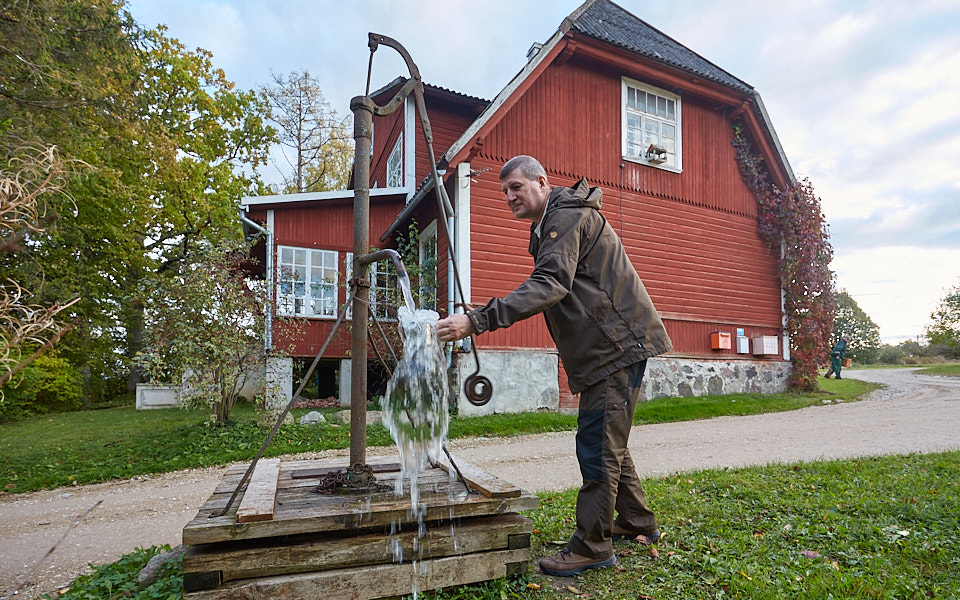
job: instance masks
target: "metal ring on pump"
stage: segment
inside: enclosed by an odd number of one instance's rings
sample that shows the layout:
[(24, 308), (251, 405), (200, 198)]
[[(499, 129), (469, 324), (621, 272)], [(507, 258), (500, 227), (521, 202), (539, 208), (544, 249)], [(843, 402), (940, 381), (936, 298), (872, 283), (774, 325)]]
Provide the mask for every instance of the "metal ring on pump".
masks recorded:
[(464, 392), (469, 402), (475, 406), (482, 406), (488, 403), (492, 396), (493, 391), (493, 387), (489, 379), (484, 376), (480, 375), (476, 372), (466, 378)]

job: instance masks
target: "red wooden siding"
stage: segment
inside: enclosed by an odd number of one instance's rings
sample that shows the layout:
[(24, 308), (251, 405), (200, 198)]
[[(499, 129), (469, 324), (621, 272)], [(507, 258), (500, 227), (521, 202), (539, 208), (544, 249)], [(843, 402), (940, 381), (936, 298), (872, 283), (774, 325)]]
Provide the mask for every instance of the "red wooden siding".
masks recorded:
[[(733, 133), (724, 111), (715, 100), (705, 101), (693, 95), (682, 96), (682, 174), (624, 161), (621, 156), (621, 75), (633, 76), (575, 57), (566, 63), (549, 67), (489, 133), (470, 167), (494, 169), (477, 177), (471, 189), (473, 301), (480, 304), (492, 296), (505, 296), (529, 275), (533, 264), (527, 252), (530, 222), (515, 220), (505, 205), (497, 177), (500, 165), (515, 154), (526, 153), (540, 158), (554, 185), (570, 185), (583, 176), (604, 190), (603, 214), (620, 235), (636, 268), (668, 326), (678, 354), (719, 355), (709, 347), (709, 332), (745, 327), (749, 333), (778, 334), (782, 317), (777, 263), (757, 235), (755, 200), (740, 178), (731, 144)], [(537, 317), (505, 331), (482, 335), (477, 342), (486, 347), (552, 347), (541, 318)]]
[[(700, 356), (708, 354), (713, 357), (726, 359), (738, 357), (757, 358), (750, 355), (737, 355), (735, 346), (729, 350), (710, 350), (710, 334), (718, 331), (730, 333), (735, 338), (738, 328), (743, 328), (746, 337), (751, 338), (758, 336), (780, 336), (781, 331), (779, 327), (773, 326), (750, 326), (740, 322), (711, 322), (681, 321), (664, 318), (665, 325), (674, 345), (674, 354), (687, 354)], [(781, 346), (780, 356), (783, 350)]]
[(369, 184), (372, 188), (376, 182), (376, 187), (387, 187), (387, 174), (386, 170), (388, 158), (404, 128), (404, 111), (402, 107), (389, 115), (381, 116), (374, 115), (373, 122), (374, 131), (373, 150), (371, 159)]
[[(433, 147), (436, 161), (440, 158), (447, 150), (473, 122), (482, 110), (479, 106), (452, 102), (448, 99), (431, 94), (428, 90), (425, 100), (433, 138)], [(417, 114), (416, 123), (416, 142), (417, 154), (415, 164), (417, 185), (432, 172), (420, 119)]]
[[(489, 171), (476, 176), (471, 188), (471, 295), (473, 304), (482, 305), (492, 297), (503, 297), (523, 282), (533, 269), (533, 260), (528, 251), (530, 221), (514, 219), (503, 197), (498, 177), (501, 164), (478, 157), (470, 164), (473, 171), (491, 167)], [(541, 314), (506, 329), (483, 334), (477, 338), (478, 346), (496, 348), (555, 348)]]
[[(337, 251), (339, 271), (338, 292), (338, 302), (341, 306), (346, 300), (348, 295), (346, 274), (344, 262), (348, 253), (353, 251), (353, 203), (349, 200), (305, 202), (275, 208), (274, 233), (274, 244), (279, 245)], [(335, 318), (294, 318), (292, 326), (286, 327), (279, 324), (275, 330), (274, 345), (296, 357), (314, 357), (330, 334)], [(371, 198), (370, 215), (371, 246), (375, 245), (376, 237), (393, 222), (403, 205), (403, 197), (386, 199)], [(325, 358), (347, 357), (351, 344), (351, 336), (348, 324), (344, 324), (325, 353)], [(250, 211), (250, 217), (260, 222), (266, 222), (266, 212), (263, 207)]]
[[(482, 152), (501, 163), (520, 152), (534, 155), (553, 172), (575, 178), (586, 176), (596, 185), (624, 188), (751, 217), (756, 215), (756, 202), (740, 179), (732, 146), (733, 133), (729, 123), (714, 102), (706, 103), (693, 96), (681, 96), (683, 174), (621, 160), (621, 76), (632, 74), (612, 71), (600, 64), (573, 59), (563, 65), (549, 67), (490, 133), (482, 147)], [(658, 82), (646, 80), (653, 86)]]
[[(435, 160), (439, 158), (460, 136), (482, 111), (483, 105), (478, 101), (459, 98), (455, 102), (446, 93), (426, 87), (425, 94), (425, 102), (432, 132)], [(395, 145), (398, 138), (405, 130), (405, 108), (402, 107), (389, 115), (383, 116), (374, 116), (374, 136), (373, 153), (370, 172), (370, 184), (377, 183), (379, 187), (386, 187), (386, 167), (389, 156)], [(431, 169), (419, 113), (414, 115), (416, 140), (404, 140), (404, 155), (412, 147), (416, 147), (415, 166), (415, 181), (417, 186), (430, 174)], [(390, 94), (383, 94), (375, 99), (379, 102), (388, 102), (400, 86), (391, 87)]]
[[(437, 277), (436, 308), (441, 316), (445, 316), (447, 308), (447, 292), (448, 272), (447, 265), (448, 241), (444, 227), (444, 223), (439, 220), (439, 210), (434, 192), (431, 191), (428, 196), (423, 199), (411, 216), (411, 219), (417, 223), (417, 230), (421, 234), (432, 222), (436, 221), (437, 229)], [(406, 238), (409, 231), (409, 225), (404, 225), (399, 228), (397, 232)], [(397, 246), (395, 233), (390, 245), (393, 247)], [(414, 265), (407, 264), (408, 271)]]

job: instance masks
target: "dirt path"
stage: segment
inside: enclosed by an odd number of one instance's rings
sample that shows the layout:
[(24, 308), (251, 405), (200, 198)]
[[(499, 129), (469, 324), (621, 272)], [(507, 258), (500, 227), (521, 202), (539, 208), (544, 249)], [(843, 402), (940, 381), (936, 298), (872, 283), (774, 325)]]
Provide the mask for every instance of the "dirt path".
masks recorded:
[[(920, 376), (904, 370), (873, 370), (869, 371), (844, 371), (844, 376), (887, 384), (862, 402), (812, 407), (791, 412), (636, 427), (631, 436), (631, 451), (643, 477), (689, 470), (860, 456), (960, 449), (960, 379)], [(179, 543), (181, 531), (213, 490), (224, 468), (180, 471), (160, 476), (10, 496), (0, 502), (0, 595), (13, 586), (46, 552), (78, 516), (100, 500), (104, 502), (83, 521), (31, 577), (31, 584), (16, 597), (28, 598), (63, 587), (90, 568), (85, 565), (111, 562), (138, 547)], [(573, 432), (500, 439), (475, 438), (448, 442), (451, 452), (489, 472), (532, 491), (566, 489), (580, 484), (574, 451)], [(393, 453), (393, 449), (370, 449), (368, 454)], [(346, 456), (346, 452), (330, 452), (321, 456)]]

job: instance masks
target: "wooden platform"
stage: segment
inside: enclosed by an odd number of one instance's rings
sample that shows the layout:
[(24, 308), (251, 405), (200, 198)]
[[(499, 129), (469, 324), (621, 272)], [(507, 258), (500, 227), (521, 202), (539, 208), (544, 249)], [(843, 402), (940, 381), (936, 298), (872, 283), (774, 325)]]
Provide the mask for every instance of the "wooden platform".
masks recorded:
[[(321, 475), (343, 465), (342, 461), (275, 461), (256, 468), (244, 495), (224, 517), (209, 518), (223, 508), (246, 469), (246, 464), (229, 469), (206, 504), (183, 530), (183, 543), (192, 546), (183, 559), (185, 600), (324, 597), (369, 600), (488, 580), (527, 570), (530, 557), (531, 522), (517, 512), (537, 508), (537, 497), (459, 460), (457, 464), (477, 492), (468, 494), (462, 483), (440, 468), (427, 469), (419, 479), (421, 504), (425, 509), (422, 530), (410, 507), (408, 482), (404, 482), (405, 493), (399, 497), (393, 492), (399, 472), (386, 464), (372, 465), (381, 491), (325, 495), (314, 492)], [(396, 456), (380, 463), (397, 462)]]

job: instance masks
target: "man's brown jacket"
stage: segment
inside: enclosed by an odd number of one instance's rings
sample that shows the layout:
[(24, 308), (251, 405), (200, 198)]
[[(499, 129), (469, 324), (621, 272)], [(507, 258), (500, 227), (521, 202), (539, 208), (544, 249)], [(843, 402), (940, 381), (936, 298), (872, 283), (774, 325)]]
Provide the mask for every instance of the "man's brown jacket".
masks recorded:
[(602, 194), (599, 188), (590, 188), (586, 180), (582, 179), (572, 188), (558, 187), (551, 190), (539, 237), (535, 234), (536, 224), (532, 225), (529, 251), (535, 262), (533, 273), (517, 288), (504, 298), (493, 298), (483, 307), (472, 310), (467, 313), (477, 333), (508, 327), (518, 321), (543, 312), (550, 333), (557, 347), (573, 393), (577, 393), (624, 367), (670, 350), (672, 345), (661, 320), (641, 280), (629, 259), (618, 236), (599, 212)]

